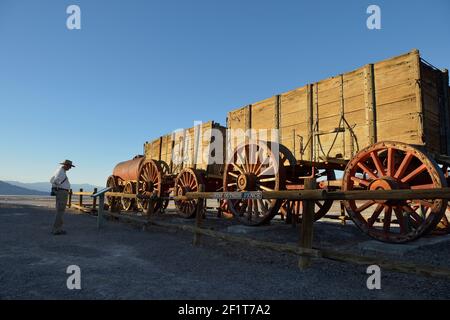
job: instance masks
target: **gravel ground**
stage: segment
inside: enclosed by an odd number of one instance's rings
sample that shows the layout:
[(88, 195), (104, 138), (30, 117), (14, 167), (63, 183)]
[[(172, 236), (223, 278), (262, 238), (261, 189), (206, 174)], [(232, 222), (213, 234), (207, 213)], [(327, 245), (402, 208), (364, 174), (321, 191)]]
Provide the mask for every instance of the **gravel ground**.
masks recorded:
[[(312, 267), (302, 272), (297, 269), (297, 259), (294, 255), (278, 253), (268, 250), (232, 244), (204, 236), (200, 247), (192, 247), (192, 233), (153, 226), (143, 231), (134, 224), (111, 221), (106, 222), (103, 229), (96, 230), (96, 218), (70, 211), (65, 217), (67, 236), (51, 236), (50, 231), (54, 215), (49, 208), (0, 202), (0, 299), (7, 299), (433, 299), (450, 299), (450, 280), (391, 272), (382, 270), (381, 290), (368, 290), (366, 286), (366, 267), (320, 259), (314, 261)], [(356, 252), (358, 243), (369, 240), (350, 224), (343, 226), (334, 222), (327, 221), (315, 224), (315, 244), (320, 247), (327, 247)], [(402, 259), (449, 267), (450, 263), (449, 241), (417, 250)], [(298, 235), (295, 229), (276, 220), (273, 225), (244, 235), (268, 241), (295, 243)], [(68, 290), (66, 286), (66, 267), (74, 264), (81, 268), (81, 290)], [(210, 218), (205, 221), (205, 227), (223, 230), (233, 229), (234, 222)], [(187, 223), (183, 219), (168, 216), (156, 218), (176, 223)]]

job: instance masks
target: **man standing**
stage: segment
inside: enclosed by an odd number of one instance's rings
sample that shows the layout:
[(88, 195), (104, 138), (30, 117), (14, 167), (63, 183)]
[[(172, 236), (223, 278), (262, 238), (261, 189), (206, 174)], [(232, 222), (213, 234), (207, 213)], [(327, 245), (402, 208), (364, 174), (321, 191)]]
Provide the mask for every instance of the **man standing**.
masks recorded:
[(73, 167), (75, 167), (70, 160), (66, 160), (62, 163), (59, 164), (63, 165), (57, 169), (55, 173), (50, 180), (52, 187), (56, 196), (56, 215), (52, 233), (55, 235), (61, 235), (67, 233), (62, 229), (63, 223), (63, 216), (67, 203), (68, 197), (68, 193), (70, 188), (70, 184), (66, 172)]

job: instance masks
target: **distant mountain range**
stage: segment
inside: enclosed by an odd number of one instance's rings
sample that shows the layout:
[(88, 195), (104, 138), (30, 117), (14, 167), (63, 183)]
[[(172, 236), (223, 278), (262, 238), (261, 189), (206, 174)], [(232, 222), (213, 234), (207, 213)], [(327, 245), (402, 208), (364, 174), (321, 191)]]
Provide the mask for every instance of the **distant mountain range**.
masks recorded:
[[(0, 194), (7, 195), (49, 195), (51, 188), (51, 184), (48, 182), (24, 183), (16, 181), (0, 181)], [(81, 187), (85, 191), (89, 192), (94, 190), (94, 188), (98, 188), (100, 191), (101, 187), (88, 184), (72, 184), (71, 188), (78, 191)]]
[(44, 192), (25, 188), (7, 183), (3, 181), (0, 181), (0, 195), (33, 195), (46, 196), (50, 195), (50, 191)]

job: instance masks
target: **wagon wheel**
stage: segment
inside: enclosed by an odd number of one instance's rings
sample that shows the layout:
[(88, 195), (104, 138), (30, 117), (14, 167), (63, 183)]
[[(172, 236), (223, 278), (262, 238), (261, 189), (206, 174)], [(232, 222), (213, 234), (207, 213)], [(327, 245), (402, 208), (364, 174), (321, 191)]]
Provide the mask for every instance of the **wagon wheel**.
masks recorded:
[[(120, 192), (120, 188), (118, 184), (118, 177), (112, 175), (110, 176), (109, 176), (107, 180), (106, 187), (111, 187), (111, 190), (108, 192)], [(119, 204), (120, 199), (116, 197), (110, 196), (106, 196), (106, 201), (109, 207), (109, 211), (114, 211), (119, 208), (117, 208)]]
[[(185, 168), (178, 174), (175, 181), (174, 192), (175, 196), (182, 196), (189, 192), (198, 192), (201, 184), (205, 185), (203, 175), (196, 170), (189, 168)], [(196, 200), (179, 200), (175, 201), (175, 204), (180, 213), (182, 217), (187, 218), (191, 218), (195, 216), (196, 212), (197, 204), (199, 200), (195, 199)]]
[(150, 202), (149, 198), (153, 196), (157, 198), (153, 203), (153, 212), (157, 212), (161, 205), (161, 201), (160, 199), (162, 192), (162, 171), (159, 165), (156, 161), (150, 159), (145, 161), (141, 166), (139, 170), (137, 184), (137, 202), (139, 207), (145, 212), (149, 212), (149, 206)]
[[(284, 167), (279, 165), (280, 161), (280, 157), (278, 153), (273, 153), (267, 142), (251, 142), (237, 147), (234, 152), (230, 162), (225, 166), (224, 171), (223, 187), (225, 192), (240, 191), (277, 191), (284, 188)], [(260, 225), (268, 222), (277, 214), (281, 204), (281, 200), (269, 200), (242, 199), (238, 200), (228, 200), (228, 206), (230, 210), (239, 221), (247, 225)]]
[[(434, 161), (417, 148), (407, 144), (395, 142), (379, 142), (361, 151), (348, 163), (344, 173), (342, 190), (372, 190), (421, 189), (439, 188), (447, 186), (443, 173)], [(411, 241), (434, 229), (442, 218), (447, 206), (447, 200), (439, 199), (434, 200), (422, 199), (415, 199), (406, 201), (378, 200), (372, 200), (360, 202), (353, 200), (344, 201), (347, 212), (358, 227), (370, 236), (381, 241), (396, 243)]]
[[(122, 197), (121, 200), (122, 208), (126, 211), (132, 210), (135, 206), (135, 200), (131, 198)], [(123, 189), (123, 193), (128, 194), (135, 194), (136, 192), (136, 188), (134, 183), (130, 181), (127, 181)]]
[[(169, 175), (170, 175), (170, 168), (168, 164), (164, 161), (163, 160), (159, 160), (158, 162), (157, 160), (158, 165), (161, 167), (163, 180), (165, 179), (163, 178)], [(163, 202), (162, 203), (160, 208), (160, 212), (162, 213), (167, 209), (169, 202), (168, 198), (161, 201)]]
[[(280, 212), (286, 216), (292, 218), (297, 217), (297, 222), (301, 222), (303, 210), (303, 201), (294, 200), (292, 201), (287, 200), (283, 202)], [(333, 200), (315, 200), (314, 221), (316, 221), (324, 217), (328, 212), (332, 206)], [(336, 176), (334, 170), (330, 169), (326, 169), (322, 172), (317, 174), (316, 177), (319, 178), (326, 175), (327, 180), (336, 180)]]

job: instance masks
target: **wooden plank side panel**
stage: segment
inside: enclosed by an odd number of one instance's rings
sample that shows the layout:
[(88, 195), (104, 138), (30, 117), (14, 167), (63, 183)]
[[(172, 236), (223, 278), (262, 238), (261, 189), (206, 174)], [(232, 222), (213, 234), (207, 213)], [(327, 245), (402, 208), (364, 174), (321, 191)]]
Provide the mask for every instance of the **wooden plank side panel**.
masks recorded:
[[(413, 144), (424, 144), (423, 137), (427, 136), (434, 141), (427, 144), (433, 151), (441, 144), (441, 138), (435, 139), (442, 123), (441, 110), (436, 94), (438, 90), (436, 81), (432, 79), (428, 83), (424, 82), (421, 90), (418, 84), (434, 74), (428, 70), (420, 70), (420, 57), (417, 49), (408, 53), (379, 62), (355, 70), (341, 75), (320, 81), (313, 85), (312, 100), (312, 120), (317, 122), (316, 133), (323, 133), (319, 136), (321, 152), (327, 154), (331, 157), (342, 156), (346, 159), (350, 159), (353, 151), (367, 147), (372, 141), (395, 140)], [(230, 129), (237, 128), (246, 129), (249, 124), (255, 129), (265, 129), (274, 128), (278, 122), (280, 129), (280, 142), (293, 152), (297, 158), (301, 157), (301, 145), (308, 141), (308, 111), (307, 86), (281, 94), (279, 100), (279, 113), (277, 117), (277, 99), (272, 97), (253, 104), (251, 108), (245, 107), (228, 113), (228, 125)], [(339, 127), (346, 127), (346, 133), (338, 133), (322, 134), (334, 130)], [(342, 115), (347, 123), (341, 124)], [(450, 128), (450, 118), (445, 121)], [(313, 149), (316, 154), (319, 148)]]
[(197, 169), (203, 170), (207, 170), (209, 158), (208, 157), (210, 146), (211, 137), (212, 133), (213, 123), (214, 122), (211, 121), (204, 123), (196, 129), (199, 132), (194, 132), (195, 141), (193, 141), (193, 148), (191, 152), (194, 156), (195, 163)]
[[(206, 153), (204, 159), (207, 159), (205, 167), (208, 174), (211, 174), (221, 176), (223, 172), (223, 164), (225, 160), (226, 152), (225, 146), (226, 140), (226, 128), (214, 123), (211, 129), (214, 130), (214, 136), (209, 136), (211, 143), (208, 142), (206, 146), (204, 144), (204, 149)], [(206, 143), (206, 137), (203, 142)], [(205, 133), (205, 137), (207, 136)]]
[(280, 129), (280, 143), (284, 146), (289, 149), (296, 159), (308, 159), (308, 155), (305, 149), (307, 142), (308, 144), (308, 139), (307, 130), (308, 122), (304, 122), (302, 123), (298, 123), (294, 125), (284, 127)]
[(409, 97), (409, 98), (391, 103), (389, 104), (377, 105), (377, 123), (381, 122), (385, 122), (390, 120), (406, 118), (409, 119), (413, 115), (418, 115), (415, 109), (416, 101), (416, 97), (414, 96)]
[[(315, 123), (315, 157), (317, 159), (324, 159), (327, 157), (342, 157), (344, 153), (344, 145), (343, 141), (340, 137), (341, 133), (337, 132), (340, 126), (341, 122), (343, 91), (343, 77), (339, 76), (320, 81), (314, 85), (313, 96), (313, 123)], [(336, 132), (331, 132), (335, 130)]]
[(184, 131), (186, 130), (178, 130), (173, 133), (174, 135), (174, 143), (172, 153), (173, 164), (172, 167), (172, 173), (177, 174), (180, 172), (183, 166), (183, 159), (184, 137)]
[(375, 86), (378, 90), (382, 90), (391, 87), (396, 86), (403, 83), (415, 81), (414, 66), (416, 57), (416, 53), (411, 52), (410, 53), (403, 55), (379, 62), (374, 64), (375, 78)]
[(164, 136), (163, 135), (162, 144), (161, 152), (162, 152), (161, 156), (161, 160), (165, 162), (169, 167), (170, 169), (170, 165), (172, 160), (172, 134), (168, 134)]
[(446, 137), (448, 128), (445, 119), (446, 115), (445, 106), (442, 100), (444, 96), (442, 86), (441, 71), (436, 70), (422, 62), (420, 63), (421, 80), (421, 88), (423, 107), (423, 123), (424, 135), (426, 143), (426, 149), (434, 153), (443, 154), (447, 154), (447, 141)]
[(298, 88), (282, 94), (280, 98), (280, 117), (279, 126), (280, 124), (279, 135), (280, 143), (290, 150), (297, 159), (302, 159), (309, 155), (306, 154), (302, 155), (302, 152), (306, 152), (306, 150), (302, 150), (308, 142), (309, 137), (308, 128), (309, 121), (307, 107), (308, 109), (307, 99), (308, 97), (306, 85), (305, 87)]
[(251, 105), (251, 119), (252, 139), (260, 140), (265, 141), (276, 141), (278, 138), (273, 130), (276, 129), (276, 125), (280, 121), (275, 117), (278, 117), (277, 112), (277, 96), (276, 96), (260, 101)]
[(246, 128), (246, 124), (249, 116), (248, 107), (242, 107), (242, 108), (235, 110), (232, 111), (228, 113), (228, 128), (231, 129), (244, 129)]
[(414, 51), (407, 54), (374, 64), (375, 80), (375, 92), (378, 141), (389, 140), (399, 141), (412, 144), (422, 144), (420, 113), (419, 104), (417, 100), (416, 85), (416, 78), (417, 76), (415, 67), (418, 57), (418, 53)]
[(274, 121), (276, 101), (275, 97), (272, 97), (253, 104), (252, 103), (251, 118), (252, 129), (274, 129)]
[(419, 133), (417, 128), (420, 124), (419, 114), (415, 113), (411, 113), (410, 115), (403, 117), (395, 119), (390, 119), (386, 121), (377, 121), (377, 129), (379, 137), (379, 141), (398, 141), (411, 144), (418, 144), (418, 141), (420, 141)]
[[(314, 101), (317, 105), (314, 106), (314, 110), (318, 112), (319, 120), (322, 118), (326, 118), (331, 116), (340, 115), (341, 85), (341, 76), (327, 79), (319, 82), (315, 84), (316, 90), (316, 94), (314, 97)], [(321, 128), (321, 130), (328, 130), (325, 128)]]

